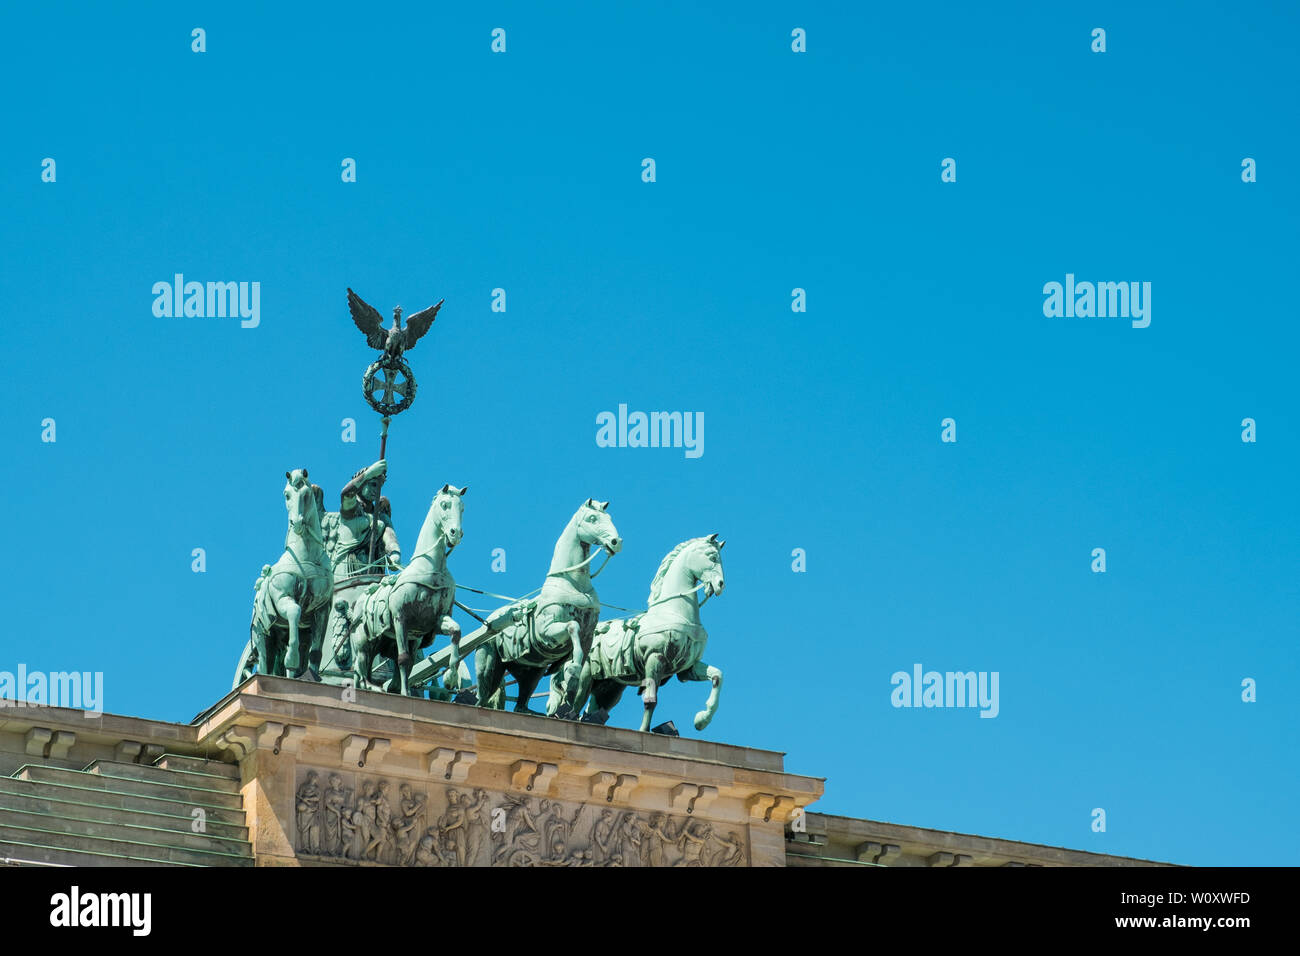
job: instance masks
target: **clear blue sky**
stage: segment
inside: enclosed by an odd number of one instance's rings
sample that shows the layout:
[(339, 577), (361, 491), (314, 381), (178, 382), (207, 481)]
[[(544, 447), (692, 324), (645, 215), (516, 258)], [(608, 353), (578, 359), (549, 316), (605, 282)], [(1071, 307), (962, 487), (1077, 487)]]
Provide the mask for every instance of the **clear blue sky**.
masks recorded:
[[(393, 422), (388, 493), (408, 549), (434, 490), (445, 482), (471, 486), (453, 570), (460, 582), (516, 594), (540, 584), (557, 533), (585, 497), (606, 498), (627, 547), (598, 580), (605, 599), (639, 606), (661, 556), (685, 537), (721, 532), (729, 589), (705, 608), (710, 660), (727, 673), (712, 739), (786, 751), (791, 771), (829, 777), (823, 811), (1193, 864), (1293, 863), (1297, 849), (1298, 561), (1295, 266), (1297, 249), (1296, 10), (1287, 4), (735, 4), (739, 13), (662, 3), (494, 4), (488, 11), (319, 4), (292, 13), (260, 3), (6, 8), (0, 74), (9, 93), (0, 156), (5, 308), (1, 426), (12, 506), (2, 565), (9, 598), (0, 669), (103, 670), (106, 710), (184, 721), (226, 692), (248, 629), (253, 577), (283, 547), (283, 471), (306, 465), (335, 506), (340, 485), (377, 453), (377, 426), (359, 391), (370, 355), (344, 307), (349, 284), (383, 311), (447, 300), (433, 331), (410, 356), (421, 386), (416, 405)], [(1000, 713), (892, 708), (890, 674), (924, 668), (1000, 672)], [(1065, 278), (1152, 282), (1152, 323), (1044, 317), (1042, 286)], [(180, 272), (190, 279), (261, 282), (261, 321), (153, 317), (151, 286)], [(618, 408), (703, 412), (706, 451), (597, 448), (595, 416)], [(656, 715), (687, 729), (706, 688), (671, 683)], [(613, 722), (633, 726), (640, 703), (629, 695)], [(344, 417), (362, 423), (358, 445), (339, 440)], [(508, 573), (490, 573), (492, 548), (507, 549)], [(940, 443), (942, 418), (958, 421), (958, 443)], [(808, 53), (790, 52), (792, 28), (807, 29)], [(958, 182), (940, 183), (942, 158), (957, 159)], [(1258, 703), (1240, 701), (1242, 678), (1258, 680)], [(191, 53), (191, 28), (207, 29), (207, 53)], [(507, 53), (489, 51), (492, 28), (507, 29)], [(1258, 443), (1240, 441), (1242, 418), (1257, 419)], [(357, 159), (358, 182), (340, 182), (342, 158)], [(1242, 158), (1258, 161), (1258, 183), (1241, 182)], [(1107, 30), (1107, 53), (1090, 52), (1092, 28)], [(790, 311), (792, 288), (807, 289), (807, 313)], [(1089, 571), (1094, 547), (1107, 549), (1107, 573)], [(507, 313), (489, 310), (494, 287), (507, 289)], [(657, 160), (657, 183), (641, 182), (642, 158)], [(1107, 810), (1107, 833), (1091, 832), (1092, 808)], [(207, 573), (190, 571), (194, 547), (207, 549)], [(43, 158), (56, 159), (57, 182), (40, 182)], [(40, 442), (45, 417), (57, 420), (57, 443)], [(807, 572), (792, 572), (792, 549), (806, 549)]]

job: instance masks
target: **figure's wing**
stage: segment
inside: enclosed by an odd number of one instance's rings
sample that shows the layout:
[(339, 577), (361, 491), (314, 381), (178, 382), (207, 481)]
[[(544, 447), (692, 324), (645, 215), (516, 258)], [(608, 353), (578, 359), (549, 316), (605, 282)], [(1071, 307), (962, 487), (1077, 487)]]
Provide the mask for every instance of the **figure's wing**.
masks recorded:
[(352, 318), (358, 329), (364, 333), (371, 348), (378, 349), (383, 349), (387, 342), (387, 333), (382, 327), (382, 317), (378, 311), (364, 301), (348, 287), (348, 303)]
[(409, 316), (406, 321), (407, 334), (405, 348), (409, 351), (429, 329), (433, 323), (444, 300), (440, 300), (436, 305)]

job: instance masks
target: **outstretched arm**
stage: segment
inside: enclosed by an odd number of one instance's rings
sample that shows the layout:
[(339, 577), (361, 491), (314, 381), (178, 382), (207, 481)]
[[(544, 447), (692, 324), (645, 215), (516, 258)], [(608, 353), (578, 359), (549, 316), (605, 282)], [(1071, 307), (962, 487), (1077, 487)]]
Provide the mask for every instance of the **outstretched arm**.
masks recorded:
[(341, 495), (345, 499), (349, 496), (359, 494), (360, 489), (368, 482), (376, 478), (386, 476), (387, 467), (386, 460), (381, 460), (365, 468), (352, 478), (342, 490)]

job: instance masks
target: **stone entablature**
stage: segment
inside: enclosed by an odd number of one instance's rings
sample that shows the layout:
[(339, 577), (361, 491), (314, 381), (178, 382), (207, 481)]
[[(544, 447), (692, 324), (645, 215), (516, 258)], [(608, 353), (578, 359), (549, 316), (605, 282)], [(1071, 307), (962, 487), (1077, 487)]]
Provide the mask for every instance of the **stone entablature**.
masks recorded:
[(557, 865), (785, 865), (783, 828), (795, 809), (807, 806), (822, 794), (823, 780), (784, 773), (782, 755), (773, 752), (387, 694), (360, 692), (274, 677), (254, 676), (196, 721), (197, 741), (222, 749), (240, 763), (250, 835), (259, 864)]
[(1042, 845), (817, 813), (806, 813), (799, 829), (786, 829), (787, 866), (842, 866), (865, 865), (912, 867), (1071, 866), (1169, 866), (1174, 865), (1138, 859)]
[[(264, 865), (460, 865), (592, 866), (596, 865), (985, 866), (1163, 866), (1150, 861), (826, 814), (804, 813), (798, 830), (791, 826), (794, 808), (807, 806), (822, 794), (822, 779), (785, 774), (781, 753), (385, 694), (357, 693), (346, 702), (341, 688), (271, 677), (253, 677), (189, 724), (49, 707), (0, 707), (0, 777), (34, 764), (78, 770), (99, 761), (151, 765), (166, 753), (238, 764), (243, 807), (257, 863)], [(384, 817), (390, 830), (361, 842), (356, 833)], [(373, 798), (387, 781), (386, 810)], [(304, 788), (314, 771), (319, 797)], [(373, 816), (363, 804), (368, 785)], [(309, 820), (317, 798), (321, 816)]]

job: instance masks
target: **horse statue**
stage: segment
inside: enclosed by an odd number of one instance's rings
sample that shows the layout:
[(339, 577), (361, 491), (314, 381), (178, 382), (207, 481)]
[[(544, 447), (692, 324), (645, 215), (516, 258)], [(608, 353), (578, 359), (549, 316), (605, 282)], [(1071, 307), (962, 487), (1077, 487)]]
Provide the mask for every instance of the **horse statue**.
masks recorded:
[(414, 651), (428, 647), (439, 633), (450, 637), (452, 653), (448, 682), (458, 681), (460, 628), (452, 618), (456, 584), (447, 567), (447, 557), (462, 538), (463, 497), (467, 489), (445, 485), (435, 494), (416, 543), (414, 556), (402, 571), (375, 584), (354, 604), (348, 616), (353, 675), (358, 688), (377, 689), (370, 679), (376, 653), (394, 662), (394, 675), (387, 690), (405, 695), (410, 694), (409, 677)]
[[(537, 598), (498, 609), (485, 622), (492, 637), (476, 651), (477, 694), (480, 706), (505, 709), (504, 679), (507, 672), (517, 680), (516, 712), (533, 713), (527, 704), (542, 676), (564, 670), (564, 684), (575, 684), (595, 631), (600, 608), (589, 565), (602, 549), (613, 556), (623, 544), (607, 511), (609, 502), (597, 502), (590, 498), (579, 507), (557, 540), (548, 574)], [(559, 681), (555, 680), (546, 713), (554, 715), (563, 699)]]
[(694, 715), (695, 730), (704, 730), (717, 712), (723, 672), (701, 660), (709, 636), (700, 623), (698, 590), (705, 589), (706, 599), (722, 592), (725, 582), (720, 552), (725, 543), (714, 534), (679, 543), (663, 560), (651, 584), (647, 610), (634, 618), (608, 620), (599, 626), (589, 653), (584, 661), (578, 685), (568, 705), (578, 713), (590, 698), (589, 719), (602, 723), (629, 685), (641, 685), (644, 708), (640, 730), (649, 731), (660, 685), (675, 674), (680, 681), (710, 681), (713, 685), (704, 710)]
[[(330, 559), (324, 546), (321, 525), (323, 493), (320, 487), (310, 483), (306, 468), (286, 472), (284, 495), (288, 518), (285, 551), (273, 566), (265, 567), (256, 585), (250, 645), (260, 673), (297, 677), (307, 671), (310, 652), (322, 645), (332, 594), (332, 576)], [(308, 649), (301, 647), (301, 632), (305, 627), (311, 633)], [(252, 661), (245, 661), (240, 666), (251, 672)]]

